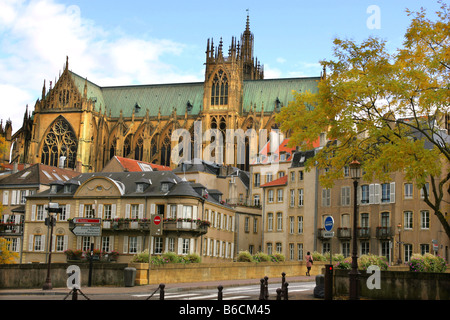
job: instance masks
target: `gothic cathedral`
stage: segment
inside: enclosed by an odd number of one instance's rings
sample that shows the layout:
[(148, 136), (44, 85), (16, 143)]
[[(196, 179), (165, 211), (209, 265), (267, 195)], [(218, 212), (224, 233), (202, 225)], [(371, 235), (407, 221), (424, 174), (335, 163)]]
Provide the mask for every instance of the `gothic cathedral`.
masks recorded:
[[(254, 35), (250, 31), (249, 19), (247, 15), (246, 28), (239, 40), (233, 37), (226, 57), (221, 39), (216, 47), (212, 38), (207, 40), (204, 82), (193, 83), (119, 86), (113, 87), (102, 87), (71, 71), (67, 59), (62, 74), (53, 86), (50, 81), (48, 88), (45, 80), (42, 90), (42, 96), (36, 101), (33, 112), (26, 110), (22, 127), (12, 136), (0, 126), (9, 146), (12, 150), (9, 162), (30, 163), (40, 163), (74, 169), (79, 172), (100, 172), (107, 162), (115, 155), (173, 167), (177, 165), (171, 161), (172, 149), (179, 143), (172, 141), (171, 136), (176, 129), (186, 129), (194, 140), (194, 123), (201, 123), (202, 133), (209, 128), (216, 128), (225, 135), (225, 129), (267, 129), (276, 128), (275, 115), (285, 105), (294, 99), (292, 91), (316, 91), (320, 77), (275, 79), (264, 79), (263, 67), (254, 56)], [(247, 154), (244, 164), (232, 164), (248, 171), (248, 140), (246, 140)]]

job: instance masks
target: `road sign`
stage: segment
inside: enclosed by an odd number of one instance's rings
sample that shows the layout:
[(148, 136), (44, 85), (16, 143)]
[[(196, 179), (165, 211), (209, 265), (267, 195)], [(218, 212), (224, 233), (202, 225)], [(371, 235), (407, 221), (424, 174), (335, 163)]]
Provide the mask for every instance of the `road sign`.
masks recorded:
[(101, 226), (99, 225), (88, 225), (90, 226), (82, 225), (78, 225), (72, 230), (71, 231), (77, 236), (100, 236), (101, 234)]
[(154, 236), (158, 236), (162, 235), (163, 230), (163, 226), (162, 222), (163, 218), (163, 215), (156, 214), (151, 216), (151, 221), (154, 223), (151, 223), (150, 227), (151, 235)]
[(334, 220), (332, 216), (327, 216), (325, 219), (324, 224), (325, 230), (329, 232), (330, 231), (331, 231), (334, 225)]
[(101, 218), (84, 218), (76, 217), (74, 218), (73, 219), (73, 223), (78, 224), (101, 224)]
[(323, 232), (322, 235), (324, 238), (330, 238), (334, 237), (334, 232), (326, 231), (328, 232)]

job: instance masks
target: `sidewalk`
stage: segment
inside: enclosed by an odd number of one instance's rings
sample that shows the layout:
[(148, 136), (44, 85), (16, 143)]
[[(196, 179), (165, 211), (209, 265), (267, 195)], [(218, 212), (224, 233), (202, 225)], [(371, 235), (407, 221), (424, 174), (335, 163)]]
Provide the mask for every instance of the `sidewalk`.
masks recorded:
[[(227, 288), (246, 285), (255, 285), (260, 284), (260, 279), (246, 279), (242, 280), (230, 280), (218, 281), (196, 282), (177, 283), (165, 284), (165, 291), (184, 291), (199, 288), (203, 288), (212, 289), (222, 285), (225, 293)], [(82, 287), (81, 290), (86, 296), (103, 294), (101, 295), (134, 294), (151, 294), (158, 288), (159, 284), (154, 284), (150, 285), (145, 285), (130, 287), (113, 287), (108, 286)], [(62, 287), (60, 288), (54, 288), (51, 290), (43, 290), (40, 288), (34, 288), (28, 289), (24, 288), (16, 289), (0, 289), (0, 301), (2, 295), (66, 295), (71, 291), (66, 287)], [(315, 276), (299, 276), (295, 277), (286, 277), (286, 282), (290, 283), (315, 281)], [(303, 300), (314, 299), (310, 293), (303, 293), (305, 292), (289, 295), (292, 300)], [(268, 281), (269, 285), (278, 283), (281, 288), (281, 277), (269, 278)], [(271, 299), (275, 299), (275, 297), (271, 297)]]

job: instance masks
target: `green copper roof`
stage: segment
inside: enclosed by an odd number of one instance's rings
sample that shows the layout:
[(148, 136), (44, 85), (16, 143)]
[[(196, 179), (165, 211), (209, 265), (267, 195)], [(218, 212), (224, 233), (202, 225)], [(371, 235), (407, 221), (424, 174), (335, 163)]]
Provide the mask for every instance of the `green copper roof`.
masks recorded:
[[(105, 108), (108, 115), (119, 117), (121, 110), (124, 117), (131, 117), (136, 104), (140, 107), (135, 116), (140, 117), (145, 115), (148, 108), (150, 117), (157, 116), (160, 110), (162, 116), (170, 116), (176, 107), (177, 115), (183, 116), (189, 103), (192, 107), (187, 114), (196, 115), (203, 109), (203, 94), (204, 82), (191, 83), (127, 86), (101, 87), (71, 72), (72, 78), (79, 91), (83, 96), (85, 84), (87, 85), (87, 97), (96, 101), (94, 109), (104, 112)], [(295, 100), (291, 91), (306, 92), (304, 91), (316, 92), (319, 77), (304, 78), (273, 79), (261, 80), (245, 80), (243, 86), (243, 112), (248, 113), (253, 105), (255, 112), (260, 112), (264, 104), (264, 112), (272, 112), (276, 107), (276, 100), (280, 100), (280, 106), (287, 106), (289, 102)]]
[(280, 106), (287, 106), (289, 102), (295, 100), (292, 91), (303, 92), (309, 91), (314, 93), (317, 92), (317, 87), (320, 77), (311, 77), (307, 78), (294, 78), (278, 79), (256, 80), (250, 80), (244, 81), (243, 106), (244, 112), (249, 112), (252, 104), (256, 112), (261, 112), (262, 105), (264, 104), (264, 112), (272, 112), (276, 107), (276, 103), (277, 97), (280, 102)]

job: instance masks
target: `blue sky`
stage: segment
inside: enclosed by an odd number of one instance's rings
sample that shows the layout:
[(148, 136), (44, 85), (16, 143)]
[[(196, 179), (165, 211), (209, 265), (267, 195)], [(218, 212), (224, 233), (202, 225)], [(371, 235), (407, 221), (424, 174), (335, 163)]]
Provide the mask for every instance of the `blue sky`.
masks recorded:
[[(126, 1), (85, 0), (81, 1), (46, 0), (0, 0), (0, 119), (13, 121), (13, 132), (20, 128), (26, 104), (32, 110), (36, 100), (40, 97), (44, 80), (49, 88), (49, 81), (55, 82), (63, 68), (67, 55), (71, 70), (101, 86), (203, 81), (206, 43), (208, 38), (214, 38), (215, 45), (223, 38), (224, 48), (228, 49), (233, 35), (239, 38), (244, 29), (248, 10), (250, 18), (250, 28), (254, 35), (255, 55), (264, 66), (266, 78), (278, 78), (312, 76), (321, 75), (320, 60), (333, 58), (333, 39), (337, 37), (362, 41), (370, 36), (376, 36), (386, 40), (390, 50), (394, 51), (402, 45), (403, 37), (410, 20), (405, 11), (406, 7), (416, 12), (423, 6), (432, 18), (439, 5), (435, 0), (424, 1), (404, 0), (323, 0), (309, 1), (299, 0), (257, 1), (249, 0), (205, 1), (201, 0), (143, 1), (130, 0)], [(369, 27), (367, 21), (379, 23)]]

